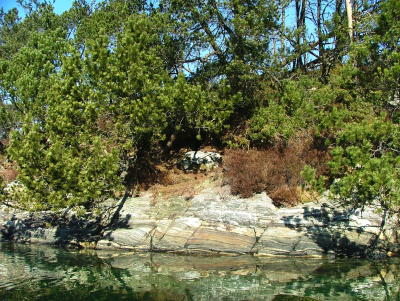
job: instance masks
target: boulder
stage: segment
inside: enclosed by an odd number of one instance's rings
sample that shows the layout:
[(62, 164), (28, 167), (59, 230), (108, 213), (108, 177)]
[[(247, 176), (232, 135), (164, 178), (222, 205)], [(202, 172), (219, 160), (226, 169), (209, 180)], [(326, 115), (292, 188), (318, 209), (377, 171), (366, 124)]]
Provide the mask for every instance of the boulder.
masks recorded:
[(186, 171), (196, 171), (201, 170), (208, 171), (218, 167), (222, 160), (222, 156), (219, 154), (214, 152), (192, 151), (188, 151), (184, 156), (183, 160), (179, 164), (180, 168)]

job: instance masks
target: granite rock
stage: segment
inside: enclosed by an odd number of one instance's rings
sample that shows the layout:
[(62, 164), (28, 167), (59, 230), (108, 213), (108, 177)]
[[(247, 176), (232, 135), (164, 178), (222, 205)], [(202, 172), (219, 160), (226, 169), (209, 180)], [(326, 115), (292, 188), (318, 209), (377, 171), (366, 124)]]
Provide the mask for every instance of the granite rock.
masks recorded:
[(213, 169), (219, 166), (222, 160), (222, 156), (219, 154), (214, 152), (192, 151), (188, 151), (184, 156), (179, 165), (182, 169), (186, 171), (209, 170)]
[(397, 240), (398, 232), (396, 225), (389, 220), (383, 229), (381, 216), (371, 208), (366, 208), (362, 211), (340, 208), (332, 203), (309, 203), (290, 208), (276, 208), (269, 197), (264, 193), (245, 199), (221, 193), (214, 188), (206, 188), (190, 200), (158, 200), (155, 205), (152, 194), (127, 199), (114, 225), (104, 228), (96, 227), (96, 222), (73, 216), (56, 227), (49, 225), (48, 221), (55, 217), (48, 212), (30, 214), (0, 207), (0, 238), (26, 242), (55, 244), (62, 243), (77, 243), (82, 246), (86, 241), (93, 242), (98, 249), (121, 249), (185, 253), (204, 253), (249, 254), (269, 256), (316, 256), (335, 255), (380, 257), (388, 253), (397, 253), (400, 248)]

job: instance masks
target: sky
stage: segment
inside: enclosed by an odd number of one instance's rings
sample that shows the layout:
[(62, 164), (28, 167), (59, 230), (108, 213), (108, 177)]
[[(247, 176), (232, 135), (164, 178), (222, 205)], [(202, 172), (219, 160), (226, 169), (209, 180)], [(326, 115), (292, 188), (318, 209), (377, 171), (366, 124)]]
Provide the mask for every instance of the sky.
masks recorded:
[[(55, 0), (53, 5), (57, 14), (59, 14), (69, 9), (72, 5), (73, 0)], [(20, 7), (15, 0), (0, 0), (0, 7), (7, 11), (10, 9), (15, 7), (20, 8)]]

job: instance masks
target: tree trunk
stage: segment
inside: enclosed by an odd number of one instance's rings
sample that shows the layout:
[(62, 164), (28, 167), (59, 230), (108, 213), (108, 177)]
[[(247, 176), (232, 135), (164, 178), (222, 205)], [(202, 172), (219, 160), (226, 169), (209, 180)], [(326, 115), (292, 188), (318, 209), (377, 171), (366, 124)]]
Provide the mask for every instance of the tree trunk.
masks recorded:
[(327, 71), (327, 67), (325, 55), (325, 51), (323, 39), (322, 22), (322, 0), (317, 0), (317, 24), (318, 44), (318, 48), (321, 72), (321, 81), (326, 82)]
[(345, 0), (346, 5), (346, 9), (348, 24), (348, 29), (350, 40), (351, 43), (353, 40), (353, 18), (352, 5), (351, 0)]
[(285, 28), (286, 24), (285, 25), (286, 19), (286, 3), (283, 1), (281, 1), (281, 18), (282, 22), (281, 27), (281, 52), (284, 57), (286, 51), (284, 34), (283, 33), (285, 32)]
[[(305, 40), (305, 18), (306, 6), (307, 0), (296, 0), (295, 2), (296, 16), (296, 28), (297, 26), (296, 43), (297, 50), (300, 54), (301, 47)], [(305, 64), (304, 58), (303, 55), (299, 55), (294, 63), (294, 69), (299, 69), (297, 68), (303, 69)]]

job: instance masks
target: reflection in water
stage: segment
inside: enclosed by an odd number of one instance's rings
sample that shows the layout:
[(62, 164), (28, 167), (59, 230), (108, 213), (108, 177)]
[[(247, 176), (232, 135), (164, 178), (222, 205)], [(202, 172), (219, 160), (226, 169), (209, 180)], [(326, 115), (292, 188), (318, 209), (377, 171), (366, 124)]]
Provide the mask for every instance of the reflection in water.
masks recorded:
[(342, 260), (287, 258), (257, 258), (249, 256), (223, 257), (181, 256), (165, 254), (131, 254), (120, 252), (69, 251), (47, 247), (10, 244), (0, 244), (0, 301), (25, 300), (152, 300), (156, 301), (177, 300), (187, 301), (194, 300), (273, 300), (277, 301), (290, 300), (400, 300), (400, 272), (398, 260), (375, 262), (354, 259)]

